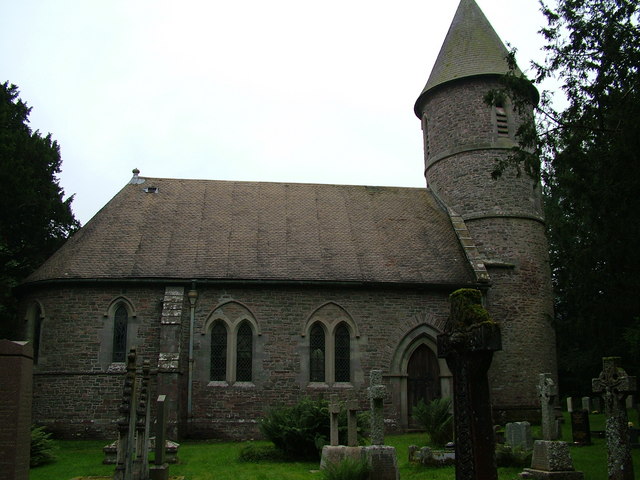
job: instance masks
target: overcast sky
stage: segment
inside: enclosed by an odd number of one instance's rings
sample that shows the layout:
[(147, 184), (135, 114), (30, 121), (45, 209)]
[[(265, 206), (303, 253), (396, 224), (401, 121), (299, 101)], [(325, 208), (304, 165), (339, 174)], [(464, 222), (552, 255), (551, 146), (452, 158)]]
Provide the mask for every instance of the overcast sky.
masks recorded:
[[(60, 143), (63, 162), (60, 181), (67, 195), (75, 194), (73, 210), (83, 225), (130, 180), (132, 168), (140, 168), (142, 176), (160, 177), (424, 187), (420, 123), (413, 113), (413, 104), (424, 86), (458, 4), (458, 0), (269, 0), (20, 0), (3, 3), (0, 19), (0, 82), (9, 81), (19, 86), (21, 98), (33, 108), (30, 118), (31, 127), (50, 134)], [(476, 0), (502, 39), (518, 48), (518, 64), (525, 71), (531, 59), (542, 60), (540, 29), (545, 23), (536, 0)]]

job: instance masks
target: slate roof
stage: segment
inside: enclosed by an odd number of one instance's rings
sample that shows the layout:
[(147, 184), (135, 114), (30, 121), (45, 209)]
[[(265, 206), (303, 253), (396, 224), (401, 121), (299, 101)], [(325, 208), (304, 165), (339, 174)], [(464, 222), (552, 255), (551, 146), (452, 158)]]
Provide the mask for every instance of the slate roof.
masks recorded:
[[(502, 75), (510, 71), (506, 58), (509, 52), (482, 11), (474, 0), (461, 0), (427, 82), (415, 105), (414, 110), (417, 116), (421, 116), (422, 105), (425, 95), (434, 88), (454, 80), (482, 75)], [(537, 90), (535, 94), (537, 104)]]
[[(408, 188), (145, 178), (136, 176), (101, 210), (58, 251), (27, 279), (26, 283), (54, 280), (133, 279), (203, 279), (214, 281), (372, 282), (379, 283), (473, 284), (473, 276), (447, 215), (427, 189)], [(157, 187), (157, 193), (146, 193), (148, 187)]]

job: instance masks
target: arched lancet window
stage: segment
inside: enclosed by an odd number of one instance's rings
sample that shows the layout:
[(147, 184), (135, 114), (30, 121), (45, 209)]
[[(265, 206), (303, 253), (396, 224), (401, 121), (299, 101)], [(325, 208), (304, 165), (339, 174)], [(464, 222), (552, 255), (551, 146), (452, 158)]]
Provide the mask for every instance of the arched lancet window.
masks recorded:
[(349, 330), (346, 324), (342, 323), (337, 327), (335, 334), (335, 382), (350, 382), (350, 335)]
[(210, 374), (210, 379), (213, 381), (224, 381), (226, 377), (227, 338), (227, 331), (224, 323), (220, 321), (215, 321), (211, 330), (211, 351)]
[(310, 334), (310, 382), (325, 382), (325, 337), (324, 330), (321, 325), (315, 324), (312, 328)]
[(128, 321), (128, 311), (124, 305), (119, 305), (116, 309), (114, 315), (113, 343), (112, 358), (112, 362), (125, 362), (126, 358)]
[(248, 322), (244, 321), (238, 330), (237, 334), (236, 355), (236, 381), (248, 382), (252, 381), (252, 369), (253, 337), (252, 330)]

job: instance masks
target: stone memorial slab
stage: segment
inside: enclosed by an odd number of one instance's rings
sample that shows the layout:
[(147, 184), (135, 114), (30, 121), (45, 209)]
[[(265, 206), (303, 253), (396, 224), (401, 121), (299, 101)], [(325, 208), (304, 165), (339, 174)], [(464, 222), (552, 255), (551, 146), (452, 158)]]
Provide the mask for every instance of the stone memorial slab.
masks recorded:
[(531, 426), (529, 422), (524, 421), (522, 422), (517, 422), (507, 423), (505, 427), (505, 443), (509, 445), (513, 448), (521, 448), (525, 450), (532, 450), (533, 446), (533, 440), (531, 432)]
[(534, 444), (531, 468), (526, 468), (519, 476), (524, 479), (538, 479), (579, 480), (584, 479), (584, 473), (575, 471), (567, 442), (538, 440)]
[(590, 396), (585, 396), (581, 398), (582, 405), (582, 409), (592, 412), (593, 410), (593, 404)]
[(592, 445), (590, 428), (589, 413), (587, 410), (577, 410), (571, 413), (572, 438), (575, 445), (581, 446)]
[(571, 413), (572, 412), (574, 411), (574, 398), (572, 397), (567, 397), (566, 401), (567, 407), (567, 412)]

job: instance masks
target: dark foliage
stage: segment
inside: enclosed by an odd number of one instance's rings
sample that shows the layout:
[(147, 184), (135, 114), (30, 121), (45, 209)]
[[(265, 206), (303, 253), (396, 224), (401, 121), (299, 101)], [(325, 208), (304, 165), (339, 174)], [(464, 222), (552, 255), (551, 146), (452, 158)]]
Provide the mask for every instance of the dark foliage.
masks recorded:
[(0, 85), (0, 186), (0, 274), (0, 336), (15, 337), (16, 303), (11, 290), (57, 249), (65, 239), (79, 227), (71, 210), (72, 196), (64, 200), (64, 193), (58, 182), (57, 175), (60, 171), (61, 158), (58, 143), (52, 140), (50, 134), (43, 137), (38, 131), (32, 132), (28, 124), (30, 109), (18, 96), (18, 88), (6, 82)]
[(329, 463), (322, 469), (322, 476), (323, 480), (366, 480), (370, 478), (371, 468), (366, 460), (349, 458), (348, 457), (339, 462)]
[(276, 448), (272, 445), (266, 446), (260, 446), (250, 443), (242, 447), (237, 461), (248, 463), (275, 462), (280, 462), (286, 460), (286, 459), (282, 451)]
[[(629, 0), (559, 0), (555, 9), (541, 3), (548, 25), (540, 31), (546, 41), (546, 61), (542, 64), (533, 64), (537, 83), (552, 77), (561, 83), (567, 106), (561, 111), (554, 110), (548, 93), (544, 92), (536, 113), (539, 127), (537, 131), (531, 125), (524, 125), (519, 132), (520, 147), (509, 160), (535, 174), (541, 165), (556, 303), (556, 321), (561, 387), (565, 395), (583, 395), (590, 392), (590, 380), (601, 371), (601, 358), (605, 356), (622, 356), (624, 366), (630, 374), (640, 375), (640, 249), (636, 247), (640, 232), (640, 92), (640, 15), (637, 2)], [(490, 103), (500, 95), (511, 95), (521, 107), (529, 99), (523, 94), (527, 81), (512, 73), (505, 78), (505, 92), (491, 92), (487, 99)], [(504, 166), (498, 165), (495, 173), (500, 174)]]
[(30, 467), (32, 468), (52, 463), (56, 461), (54, 453), (56, 447), (54, 442), (51, 438), (51, 433), (44, 432), (44, 427), (40, 427), (32, 426), (31, 431)]
[(413, 410), (413, 416), (425, 430), (430, 438), (430, 445), (441, 448), (453, 439), (453, 416), (451, 412), (451, 400), (448, 398), (433, 399), (428, 405), (421, 399)]

